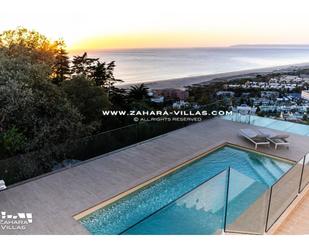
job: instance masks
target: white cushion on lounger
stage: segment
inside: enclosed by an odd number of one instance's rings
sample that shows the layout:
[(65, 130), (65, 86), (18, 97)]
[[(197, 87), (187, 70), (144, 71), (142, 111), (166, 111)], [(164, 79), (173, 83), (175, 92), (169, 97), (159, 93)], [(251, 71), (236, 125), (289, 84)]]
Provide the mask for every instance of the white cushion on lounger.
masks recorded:
[(245, 135), (251, 138), (265, 138), (265, 135), (257, 132), (258, 131), (256, 131), (252, 129), (240, 129), (241, 132)]
[(273, 130), (265, 129), (259, 129), (259, 131), (267, 136), (267, 137), (275, 139), (277, 138), (280, 139), (285, 139), (289, 137), (289, 134), (277, 132), (271, 131)]
[(6, 189), (6, 186), (4, 181), (2, 180), (0, 180), (0, 190), (2, 190)]

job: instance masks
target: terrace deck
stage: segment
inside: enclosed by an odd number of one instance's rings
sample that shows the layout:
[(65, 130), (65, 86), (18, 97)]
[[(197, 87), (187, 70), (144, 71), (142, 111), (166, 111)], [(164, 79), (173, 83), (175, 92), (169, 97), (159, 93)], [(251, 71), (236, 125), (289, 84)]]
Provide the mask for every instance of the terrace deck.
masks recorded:
[(309, 234), (309, 218), (308, 220), (309, 212), (309, 194), (308, 187), (303, 191), (305, 192), (303, 198), (293, 208), (290, 213), (281, 223), (276, 229), (273, 234), (280, 235), (300, 235)]
[[(4, 230), (0, 228), (0, 234), (88, 234), (87, 230), (77, 221), (72, 216), (115, 195), (141, 183), (151, 178), (223, 143), (227, 142), (248, 148), (253, 150), (253, 145), (238, 135), (239, 129), (252, 126), (215, 118), (186, 127), (163, 135), (153, 139), (86, 161), (78, 166), (47, 175), (10, 188), (0, 193), (0, 211), (5, 211), (9, 213), (28, 212), (33, 213), (33, 223), (27, 226), (26, 230)], [(292, 134), (289, 139), (291, 144), (289, 150), (282, 148), (276, 150), (272, 147), (259, 147), (258, 151), (296, 161), (309, 151), (309, 137)], [(309, 233), (309, 223), (305, 230)]]

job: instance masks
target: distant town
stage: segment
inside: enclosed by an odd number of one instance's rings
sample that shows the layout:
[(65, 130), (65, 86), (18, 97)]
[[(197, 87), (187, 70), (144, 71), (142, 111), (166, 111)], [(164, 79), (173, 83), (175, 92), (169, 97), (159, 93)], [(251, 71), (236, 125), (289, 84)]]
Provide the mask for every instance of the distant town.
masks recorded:
[(253, 108), (255, 116), (256, 115), (302, 123), (309, 123), (309, 118), (308, 114), (309, 108), (309, 69), (303, 69), (295, 70), (281, 73), (275, 72), (266, 74), (247, 77), (242, 76), (231, 79), (226, 79), (222, 80), (218, 79), (208, 84), (201, 84), (195, 85), (182, 89), (151, 89), (149, 92), (151, 102), (158, 104), (162, 104), (177, 109), (193, 108), (195, 109), (215, 101), (223, 100), (230, 105), (230, 109), (236, 111), (238, 106)]

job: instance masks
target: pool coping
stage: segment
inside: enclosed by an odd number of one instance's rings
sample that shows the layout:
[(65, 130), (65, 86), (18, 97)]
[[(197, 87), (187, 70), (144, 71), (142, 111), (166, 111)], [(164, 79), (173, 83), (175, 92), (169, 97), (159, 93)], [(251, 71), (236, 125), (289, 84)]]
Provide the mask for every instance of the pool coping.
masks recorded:
[(90, 215), (98, 210), (107, 206), (125, 197), (130, 194), (143, 188), (159, 179), (172, 173), (186, 166), (191, 163), (204, 157), (212, 153), (217, 150), (222, 148), (226, 146), (247, 151), (253, 153), (266, 156), (277, 160), (293, 164), (293, 168), (297, 162), (283, 157), (275, 156), (271, 154), (259, 151), (252, 149), (236, 144), (228, 142), (224, 142), (220, 144), (215, 146), (189, 159), (184, 161), (169, 169), (147, 180), (128, 189), (117, 194), (98, 203), (71, 216), (77, 221), (79, 221), (84, 218)]

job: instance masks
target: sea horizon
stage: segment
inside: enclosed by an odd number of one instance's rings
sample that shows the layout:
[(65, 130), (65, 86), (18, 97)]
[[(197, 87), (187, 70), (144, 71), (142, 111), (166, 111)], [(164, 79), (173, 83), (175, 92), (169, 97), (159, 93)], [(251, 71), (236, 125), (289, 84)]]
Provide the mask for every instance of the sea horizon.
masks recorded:
[[(297, 64), (309, 62), (309, 45), (303, 44), (298, 45), (286, 44), (269, 45), (265, 44), (249, 45), (244, 44), (242, 45), (236, 45), (225, 47), (206, 47), (184, 48), (147, 48), (95, 50), (88, 51), (89, 57), (96, 57), (106, 62), (115, 61), (116, 63), (115, 74), (116, 78), (123, 80), (125, 84), (131, 84), (167, 80), (172, 79), (192, 77), (238, 71)], [(82, 54), (80, 53), (72, 53), (71, 55)]]

